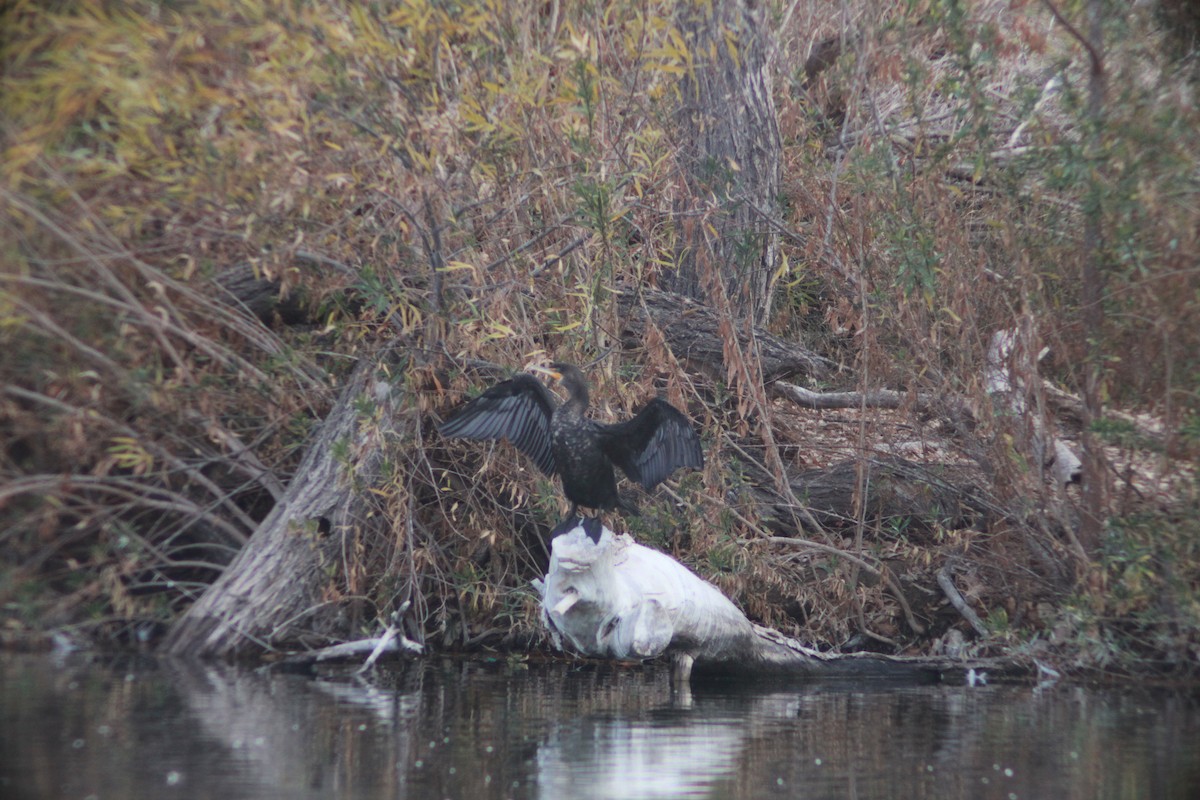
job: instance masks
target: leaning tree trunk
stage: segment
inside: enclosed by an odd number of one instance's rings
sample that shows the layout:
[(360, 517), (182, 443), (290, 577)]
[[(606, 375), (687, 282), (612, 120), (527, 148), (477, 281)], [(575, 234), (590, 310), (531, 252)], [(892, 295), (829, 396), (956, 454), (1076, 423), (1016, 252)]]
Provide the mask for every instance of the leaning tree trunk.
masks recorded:
[(328, 603), (331, 566), (342, 562), (344, 541), (358, 521), (370, 518), (370, 491), (384, 460), (383, 440), (395, 427), (394, 401), (386, 383), (376, 381), (375, 364), (365, 360), (353, 373), (340, 398), (316, 434), (283, 497), (222, 575), (177, 622), (169, 633), (163, 647), (170, 653), (203, 656), (231, 656), (263, 651), (283, 642), (295, 643), (307, 632), (346, 637), (349, 632), (337, 603)]
[[(1094, 557), (1100, 548), (1109, 499), (1107, 462), (1102, 441), (1094, 434), (1093, 425), (1103, 418), (1102, 387), (1104, 366), (1101, 348), (1105, 323), (1104, 305), (1103, 238), (1103, 209), (1099, 184), (1103, 179), (1104, 166), (1098, 166), (1090, 182), (1091, 197), (1086, 207), (1082, 246), (1081, 305), (1085, 350), (1083, 401), (1084, 415), (1082, 431), (1084, 496), (1079, 537), (1088, 555)], [(1102, 152), (1103, 144), (1107, 75), (1104, 57), (1104, 9), (1099, 0), (1089, 0), (1086, 7), (1090, 23), (1088, 37), (1078, 34), (1081, 42), (1089, 52), (1090, 68), (1087, 116), (1093, 131), (1089, 144), (1094, 158)]]
[(676, 116), (680, 162), (689, 194), (677, 204), (676, 212), (682, 231), (676, 268), (666, 283), (674, 290), (705, 302), (711, 300), (707, 288), (711, 282), (727, 295), (735, 315), (761, 325), (770, 311), (770, 296), (778, 263), (778, 233), (772, 224), (777, 216), (776, 199), (779, 193), (781, 145), (761, 18), (764, 9), (744, 0), (723, 3), (694, 0), (680, 4), (675, 21), (690, 53), (690, 66), (681, 81), (681, 104)]

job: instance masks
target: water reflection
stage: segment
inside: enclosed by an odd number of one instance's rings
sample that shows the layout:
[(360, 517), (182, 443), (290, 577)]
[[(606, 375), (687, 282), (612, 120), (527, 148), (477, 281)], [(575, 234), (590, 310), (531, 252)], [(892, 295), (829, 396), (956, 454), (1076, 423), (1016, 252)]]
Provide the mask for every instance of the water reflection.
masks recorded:
[(554, 729), (537, 751), (538, 796), (547, 798), (706, 797), (715, 785), (733, 780), (745, 741), (743, 718), (714, 716), (694, 717), (688, 714), (656, 713), (649, 719), (616, 718), (601, 714), (565, 722)]
[(730, 684), (697, 688), (691, 696), (672, 695), (664, 667), (587, 664), (515, 665), (434, 659), (381, 672), (367, 680), (335, 674), (314, 678), (214, 664), (76, 658), (58, 666), (44, 657), (0, 655), (0, 796), (7, 798), (404, 798), (544, 797), (549, 798), (702, 797), (1193, 798), (1200, 795), (1200, 712), (1191, 696), (1063, 688), (1039, 695), (1025, 686), (904, 688), (832, 683), (740, 689)]

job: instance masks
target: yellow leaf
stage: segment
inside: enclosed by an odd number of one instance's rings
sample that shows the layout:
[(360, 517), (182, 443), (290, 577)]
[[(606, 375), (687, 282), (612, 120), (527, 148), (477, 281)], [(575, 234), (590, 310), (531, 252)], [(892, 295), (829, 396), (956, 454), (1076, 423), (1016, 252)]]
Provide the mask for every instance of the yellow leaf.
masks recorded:
[(290, 121), (278, 121), (271, 124), (270, 128), (275, 133), (286, 137), (296, 141), (302, 141), (301, 137), (290, 129), (294, 123)]
[(498, 322), (493, 322), (491, 325), (491, 333), (489, 334), (489, 338), (498, 338), (502, 337), (506, 338), (511, 337), (516, 337), (516, 331), (509, 326)]

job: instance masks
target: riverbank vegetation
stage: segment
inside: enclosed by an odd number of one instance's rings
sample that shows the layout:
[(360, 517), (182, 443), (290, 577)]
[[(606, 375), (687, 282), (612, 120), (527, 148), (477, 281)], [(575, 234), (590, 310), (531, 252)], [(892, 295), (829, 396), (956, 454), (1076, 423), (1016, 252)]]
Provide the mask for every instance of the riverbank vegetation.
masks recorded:
[[(0, 602), (3, 642), (159, 643), (283, 506), (300, 479), (343, 492), (336, 503), (279, 525), (305, 551), (306, 601), (252, 637), (258, 651), (314, 646), (368, 634), (400, 606), (407, 636), (435, 648), (523, 649), (546, 644), (529, 581), (545, 570), (547, 534), (565, 509), (560, 491), (510, 448), (439, 440), (433, 426), (458, 402), (513, 370), (554, 359), (589, 365), (596, 415), (617, 420), (659, 393), (692, 416), (705, 442), (706, 468), (641, 498), (643, 516), (623, 521), (641, 542), (671, 552), (729, 595), (752, 618), (820, 648), (908, 653), (1001, 653), (1061, 670), (1194, 673), (1200, 661), (1200, 265), (1195, 39), (1200, 23), (1185, 3), (866, 2), (765, 4), (758, 46), (727, 20), (709, 40), (695, 34), (686, 3), (300, 2), (10, 3), (4, 18), (0, 179)], [(766, 198), (739, 190), (763, 164), (695, 155), (711, 129), (688, 114), (689, 88), (718, 62), (752, 74), (775, 108), (778, 180)], [(1082, 457), (1082, 484), (1056, 481), (1050, 457), (1056, 439)], [(323, 425), (339, 408), (353, 424), (333, 436)], [(989, 364), (999, 333), (1014, 343)], [(314, 478), (316, 441), (329, 472)]]

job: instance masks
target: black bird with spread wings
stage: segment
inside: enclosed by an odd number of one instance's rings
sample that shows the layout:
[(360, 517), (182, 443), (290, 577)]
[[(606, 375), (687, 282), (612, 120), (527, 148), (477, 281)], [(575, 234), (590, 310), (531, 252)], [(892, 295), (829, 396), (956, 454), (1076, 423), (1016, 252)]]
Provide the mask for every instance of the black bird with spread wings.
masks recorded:
[(680, 467), (703, 468), (703, 457), (699, 437), (684, 414), (661, 398), (652, 399), (632, 420), (614, 424), (602, 424), (586, 417), (589, 400), (587, 383), (581, 371), (572, 365), (555, 361), (549, 370), (540, 370), (559, 381), (569, 396), (560, 406), (548, 388), (532, 375), (521, 373), (494, 386), (461, 407), (438, 428), (443, 437), (479, 440), (507, 439), (529, 458), (548, 476), (559, 475), (566, 498), (573, 504), (568, 519), (575, 516), (579, 507), (608, 510), (619, 508), (627, 513), (638, 515), (637, 505), (617, 492), (614, 464), (631, 479), (650, 491)]

